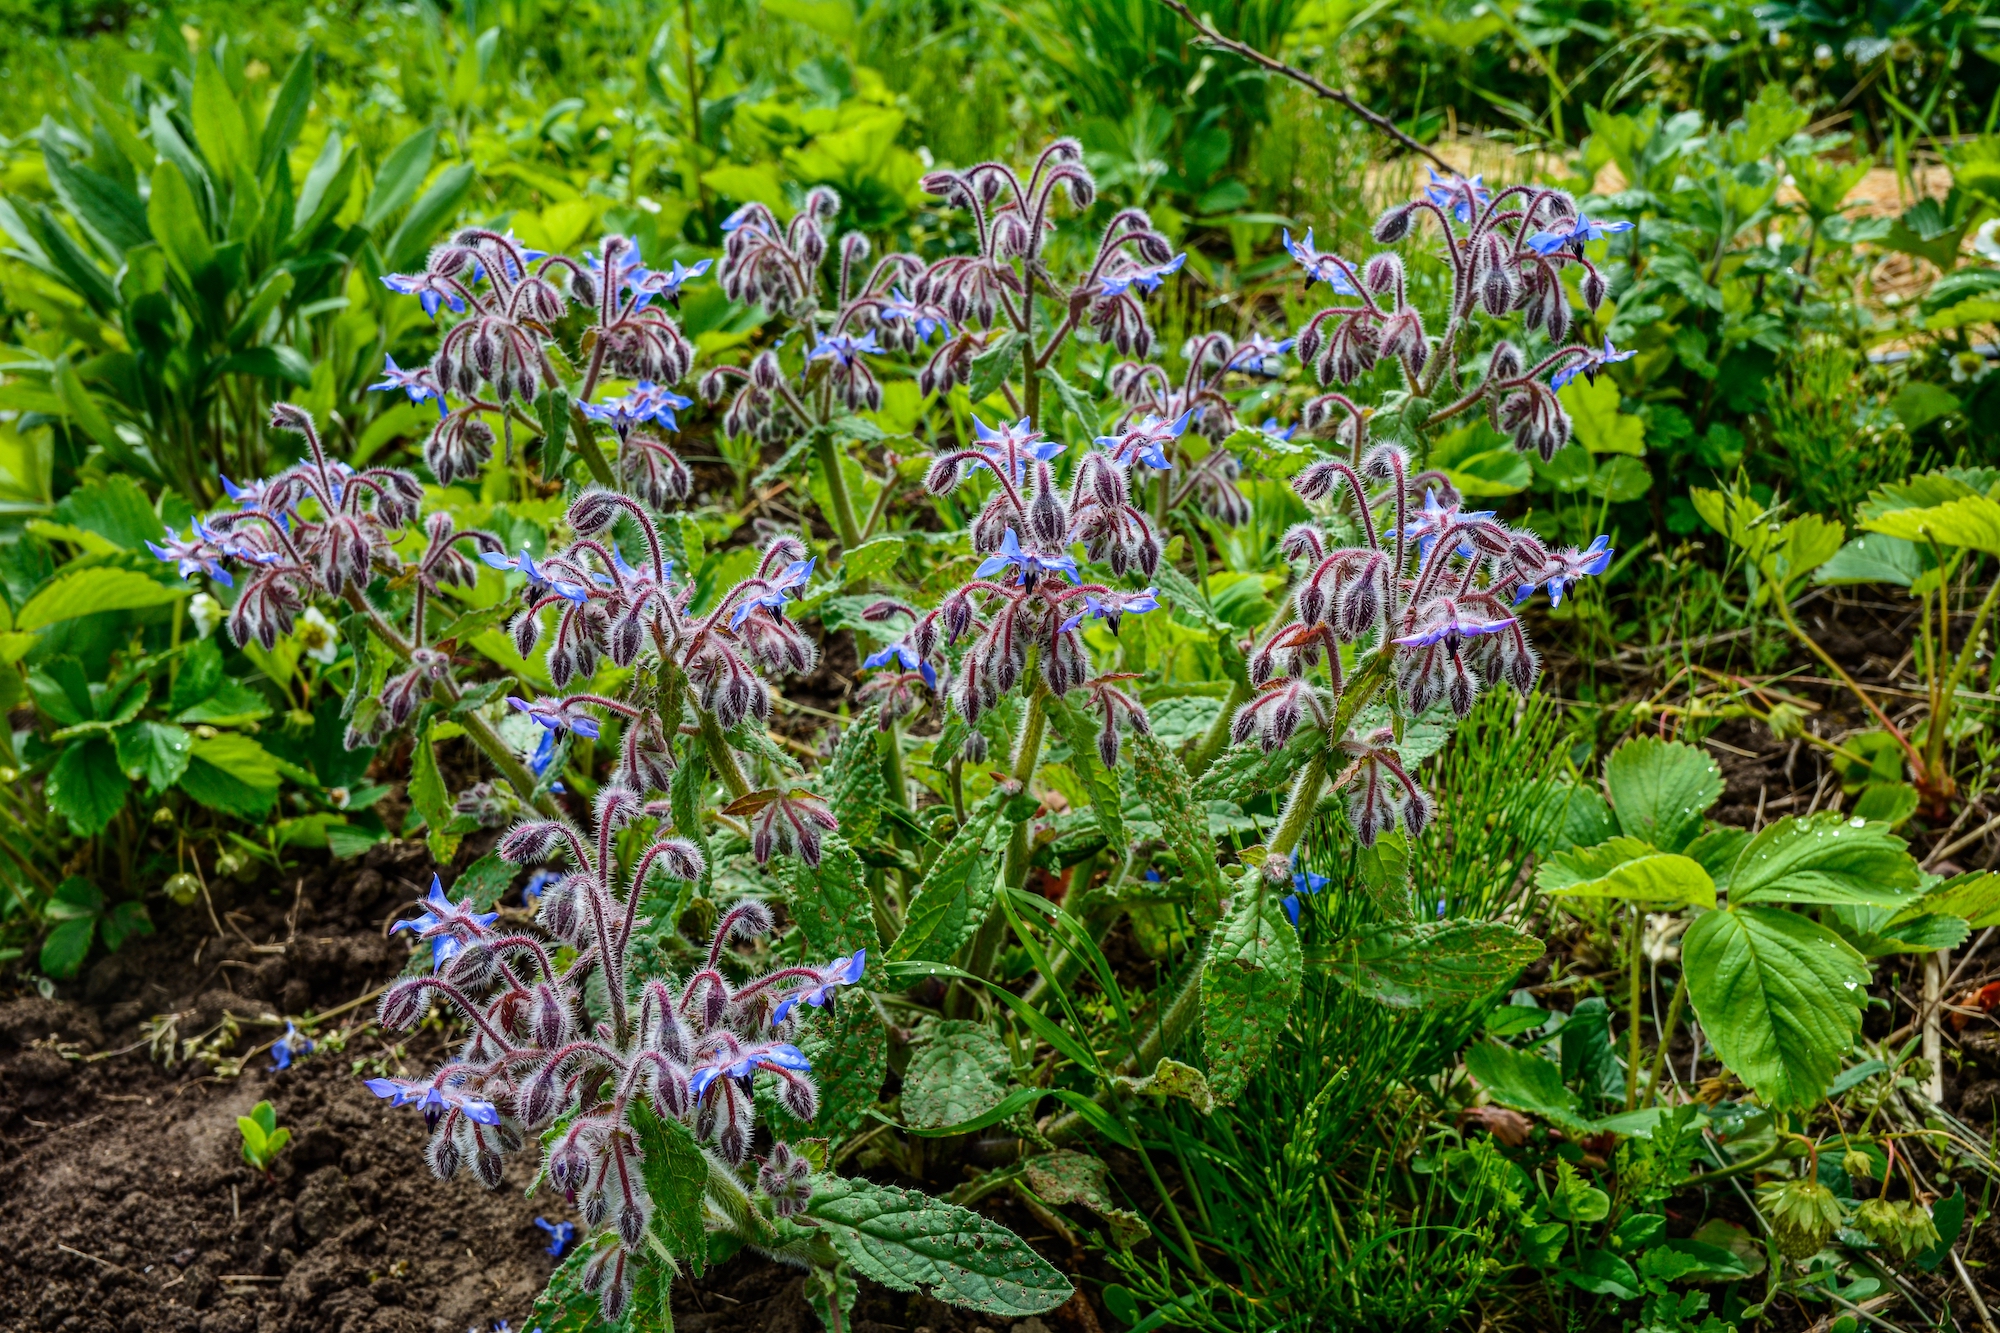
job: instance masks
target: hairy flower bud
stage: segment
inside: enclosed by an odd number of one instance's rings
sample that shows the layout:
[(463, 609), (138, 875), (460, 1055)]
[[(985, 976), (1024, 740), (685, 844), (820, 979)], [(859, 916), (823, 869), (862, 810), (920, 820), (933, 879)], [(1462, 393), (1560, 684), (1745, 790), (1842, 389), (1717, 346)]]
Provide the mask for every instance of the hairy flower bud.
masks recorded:
[(591, 490), (583, 493), (570, 506), (568, 517), (572, 527), (580, 537), (596, 536), (613, 525), (622, 511), (612, 493), (604, 490)]
[(384, 1028), (392, 1030), (408, 1030), (414, 1028), (423, 1018), (429, 1007), (428, 991), (421, 980), (413, 978), (396, 983), (384, 992), (378, 1006), (378, 1020)]
[(1373, 225), (1372, 235), (1379, 244), (1393, 244), (1405, 238), (1410, 231), (1417, 207), (1415, 203), (1406, 203), (1389, 208), (1380, 215)]

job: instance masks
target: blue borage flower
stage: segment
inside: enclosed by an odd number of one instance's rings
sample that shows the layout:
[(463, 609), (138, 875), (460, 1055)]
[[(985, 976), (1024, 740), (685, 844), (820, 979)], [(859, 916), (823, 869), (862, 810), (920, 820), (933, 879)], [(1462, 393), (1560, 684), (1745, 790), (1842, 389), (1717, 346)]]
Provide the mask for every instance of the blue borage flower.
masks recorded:
[(436, 400), (440, 417), (447, 415), (445, 396), (435, 382), (431, 367), (426, 365), (406, 370), (398, 366), (392, 355), (385, 354), (384, 379), (366, 387), (370, 391), (400, 390), (406, 393), (410, 402), (418, 404), (428, 399)]
[(1547, 588), (1552, 606), (1558, 606), (1569, 587), (1580, 577), (1603, 575), (1616, 552), (1610, 547), (1608, 535), (1600, 534), (1583, 550), (1572, 548), (1552, 555), (1550, 566), (1537, 580), (1521, 584), (1514, 597), (1514, 604), (1519, 605), (1541, 587)]
[(740, 1080), (748, 1080), (760, 1069), (805, 1073), (811, 1070), (810, 1061), (797, 1047), (788, 1043), (763, 1043), (725, 1052), (721, 1058), (693, 1069), (689, 1084), (691, 1095), (698, 1100), (716, 1080), (725, 1077)]
[(927, 313), (899, 287), (894, 287), (890, 298), (881, 301), (878, 308), (878, 318), (887, 321), (909, 321), (918, 340), (927, 344), (938, 330), (949, 333), (949, 323), (939, 316)]
[(1086, 610), (1067, 619), (1061, 627), (1064, 632), (1074, 630), (1084, 618), (1103, 619), (1113, 636), (1118, 633), (1122, 616), (1129, 614), (1142, 614), (1158, 609), (1157, 589), (1150, 586), (1138, 592), (1109, 591), (1102, 594), (1085, 594)]
[(989, 426), (975, 414), (975, 447), (985, 455), (985, 460), (975, 460), (966, 465), (969, 472), (984, 466), (1001, 476), (1004, 467), (1013, 484), (1019, 486), (1023, 479), (1027, 460), (1049, 461), (1061, 454), (1067, 446), (1060, 442), (1043, 438), (1043, 432), (1032, 428), (1030, 419), (1025, 416), (1015, 423), (1003, 423), (997, 427)]
[(782, 1024), (800, 1002), (815, 1007), (830, 1007), (834, 1003), (837, 987), (859, 983), (865, 970), (866, 949), (859, 949), (849, 957), (836, 959), (820, 971), (821, 984), (802, 989), (786, 996), (775, 1009), (772, 1019), (772, 1027)]
[(1580, 356), (1553, 374), (1550, 379), (1550, 387), (1559, 390), (1580, 375), (1593, 384), (1597, 375), (1605, 366), (1630, 359), (1636, 354), (1634, 350), (1617, 350), (1607, 333), (1601, 349), (1583, 348)]
[(478, 913), (471, 911), (464, 901), (454, 903), (448, 899), (438, 877), (434, 874), (433, 882), (425, 902), (429, 910), (412, 919), (397, 922), (390, 929), (391, 935), (407, 929), (431, 940), (434, 970), (463, 950), (463, 942), (450, 932), (457, 928), (470, 932), (483, 931), (497, 919), (498, 913)]
[(234, 587), (233, 576), (221, 565), (220, 560), (225, 553), (196, 520), (191, 538), (180, 538), (172, 527), (165, 528), (162, 543), (147, 541), (146, 546), (160, 560), (176, 563), (179, 576), (185, 580), (197, 573), (205, 573), (226, 587)]
[(418, 296), (426, 315), (435, 320), (441, 306), (448, 305), (453, 313), (464, 313), (467, 307), (456, 286), (444, 277), (427, 271), (415, 274), (389, 274), (382, 277), (383, 285), (398, 293)]
[(805, 359), (809, 362), (828, 359), (843, 367), (851, 365), (861, 354), (878, 354), (884, 350), (878, 345), (873, 331), (861, 334), (830, 334), (819, 337)]
[(624, 286), (636, 294), (633, 311), (642, 309), (656, 296), (677, 304), (680, 298), (682, 286), (691, 279), (705, 275), (714, 263), (713, 259), (705, 258), (690, 266), (685, 266), (678, 260), (673, 261), (672, 270), (649, 270), (635, 266), (624, 274)]
[[(523, 906), (532, 906), (549, 885), (557, 882), (563, 878), (562, 872), (544, 868), (535, 870), (522, 890)], [(552, 742), (553, 737), (552, 733), (543, 733)], [(536, 776), (542, 775), (537, 771)]]
[(1303, 241), (1294, 241), (1287, 229), (1283, 234), (1284, 247), (1302, 267), (1306, 274), (1308, 287), (1315, 281), (1325, 282), (1335, 293), (1345, 295), (1360, 295), (1349, 276), (1347, 266), (1334, 255), (1316, 250), (1313, 241), (1313, 230), (1308, 228)]
[(1257, 428), (1264, 436), (1279, 442), (1291, 442), (1300, 427), (1296, 423), (1290, 426), (1283, 426), (1274, 418), (1268, 418)]
[(1591, 241), (1631, 230), (1634, 224), (1628, 221), (1597, 222), (1580, 212), (1572, 219), (1565, 219), (1549, 230), (1538, 233), (1528, 239), (1526, 244), (1539, 254), (1548, 255), (1563, 249), (1580, 256), (1585, 245)]
[(1019, 568), (1015, 582), (1029, 586), (1047, 574), (1061, 573), (1073, 584), (1080, 583), (1075, 557), (1067, 554), (1047, 555), (1022, 550), (1016, 531), (1011, 527), (1006, 530), (999, 550), (985, 559), (975, 572), (975, 578), (990, 578), (1009, 568)]
[(290, 1068), (295, 1057), (310, 1053), (316, 1045), (312, 1040), (299, 1034), (294, 1024), (288, 1019), (284, 1035), (272, 1044), (271, 1050), (272, 1060), (271, 1068), (275, 1070), (285, 1070)]
[(1392, 639), (1393, 644), (1406, 647), (1427, 647), (1446, 640), (1456, 640), (1499, 632), (1516, 624), (1516, 619), (1512, 615), (1486, 619), (1470, 612), (1453, 597), (1439, 597), (1424, 606), (1425, 622), (1411, 633)]
[(1274, 340), (1260, 334), (1254, 334), (1242, 341), (1231, 356), (1227, 368), (1250, 374), (1274, 377), (1283, 369), (1278, 359), (1296, 346), (1296, 338), (1290, 337)]
[(415, 1105), (421, 1109), (429, 1125), (435, 1127), (436, 1121), (448, 1111), (457, 1110), (476, 1123), (492, 1126), (500, 1124), (501, 1114), (495, 1103), (466, 1095), (454, 1087), (390, 1077), (379, 1077), (365, 1080), (364, 1085), (376, 1096), (390, 1101), (391, 1106)]
[(507, 701), (515, 710), (523, 712), (551, 733), (567, 729), (585, 738), (594, 739), (601, 735), (599, 723), (595, 719), (562, 701), (545, 698), (530, 701), (517, 696), (509, 696)]
[(1297, 930), (1300, 920), (1301, 898), (1314, 895), (1330, 883), (1330, 877), (1299, 869), (1293, 876), (1293, 892), (1280, 901), (1293, 927)]
[(1099, 296), (1125, 295), (1131, 287), (1137, 286), (1148, 292), (1157, 290), (1166, 277), (1178, 272), (1184, 264), (1187, 256), (1185, 251), (1160, 264), (1151, 266), (1137, 266), (1101, 276)]
[[(1455, 523), (1492, 520), (1496, 511), (1463, 511), (1457, 501), (1447, 504), (1440, 503), (1435, 488), (1426, 489), (1423, 509), (1408, 521), (1402, 531), (1404, 540), (1415, 540), (1419, 546), (1420, 559), (1428, 559), (1432, 548), (1442, 533)], [(1461, 540), (1455, 553), (1470, 560), (1476, 552), (1469, 542)]]
[(1447, 180), (1438, 176), (1435, 170), (1430, 170), (1430, 184), (1424, 188), (1424, 196), (1438, 207), (1448, 209), (1456, 221), (1469, 225), (1474, 207), (1483, 208), (1492, 201), (1491, 191), (1483, 184), (1483, 174)]
[(529, 587), (536, 597), (551, 593), (578, 603), (588, 600), (588, 591), (580, 585), (553, 579), (545, 575), (524, 545), (519, 557), (511, 557), (499, 552), (481, 552), (481, 558), (489, 567), (504, 571), (518, 570), (526, 576)]
[(816, 562), (816, 556), (787, 565), (783, 571), (769, 579), (760, 581), (763, 589), (744, 599), (733, 611), (730, 623), (732, 630), (739, 628), (752, 612), (760, 608), (768, 609), (777, 617), (782, 618), (785, 602), (807, 584)]
[(903, 670), (920, 672), (928, 688), (935, 689), (937, 684), (936, 672), (932, 665), (921, 658), (913, 648), (903, 641), (898, 641), (879, 650), (863, 660), (862, 667), (871, 669), (883, 667), (893, 661), (899, 663)]
[(588, 418), (610, 424), (622, 440), (628, 438), (633, 429), (644, 423), (651, 423), (670, 431), (678, 431), (676, 412), (692, 406), (693, 400), (647, 380), (640, 380), (625, 394), (595, 403), (580, 404), (580, 409)]
[(568, 1247), (574, 1242), (576, 1231), (575, 1225), (567, 1220), (553, 1223), (538, 1215), (533, 1221), (534, 1225), (547, 1233), (551, 1237), (546, 1252), (552, 1256), (560, 1258)]
[(766, 234), (767, 230), (756, 216), (763, 206), (752, 203), (741, 206), (721, 222), (719, 229), (726, 234), (746, 230), (758, 234)]
[(1150, 413), (1122, 434), (1096, 437), (1094, 442), (1121, 462), (1136, 461), (1158, 470), (1171, 470), (1172, 464), (1165, 453), (1164, 446), (1184, 434), (1198, 410), (1192, 407), (1169, 421)]
[[(545, 729), (540, 732), (540, 738), (535, 749), (526, 761), (532, 775), (538, 779), (544, 777), (556, 758), (558, 732)], [(556, 793), (565, 793), (566, 789), (562, 782), (556, 781), (549, 784), (549, 789)]]

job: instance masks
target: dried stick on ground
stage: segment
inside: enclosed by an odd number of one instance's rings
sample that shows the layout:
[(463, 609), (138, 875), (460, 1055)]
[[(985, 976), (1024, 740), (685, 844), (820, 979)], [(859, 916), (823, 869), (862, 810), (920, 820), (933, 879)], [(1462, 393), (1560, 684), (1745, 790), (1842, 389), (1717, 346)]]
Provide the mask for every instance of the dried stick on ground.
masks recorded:
[(1225, 36), (1193, 12), (1183, 0), (1159, 0), (1196, 29), (1205, 43), (1228, 51), (1265, 69), (1291, 79), (1320, 96), (1341, 105), (1408, 150), (1425, 158), (1447, 173), (1457, 176), (1458, 172), (1431, 149), (1396, 126), (1391, 120), (1368, 108), (1351, 93), (1328, 85), (1312, 75), (1265, 54), (1253, 47)]

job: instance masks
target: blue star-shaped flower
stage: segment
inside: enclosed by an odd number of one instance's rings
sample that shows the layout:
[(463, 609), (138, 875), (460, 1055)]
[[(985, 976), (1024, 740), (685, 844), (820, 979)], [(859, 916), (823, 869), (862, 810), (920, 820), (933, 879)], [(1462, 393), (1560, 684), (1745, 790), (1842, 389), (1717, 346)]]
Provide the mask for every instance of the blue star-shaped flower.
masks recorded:
[(1470, 223), (1473, 207), (1484, 208), (1491, 200), (1491, 191), (1483, 185), (1483, 174), (1447, 182), (1431, 169), (1430, 183), (1423, 192), (1429, 201), (1441, 208), (1448, 209), (1459, 223)]
[(575, 1225), (568, 1221), (553, 1223), (538, 1215), (533, 1221), (536, 1226), (549, 1234), (550, 1240), (546, 1253), (559, 1258), (574, 1241), (576, 1233)]
[(887, 665), (892, 661), (898, 662), (903, 670), (920, 672), (928, 688), (936, 689), (937, 680), (935, 669), (904, 641), (898, 641), (881, 649), (864, 659), (862, 667), (872, 669)]
[(466, 308), (464, 300), (446, 279), (427, 271), (415, 274), (390, 274), (382, 276), (382, 282), (391, 290), (403, 294), (417, 295), (427, 316), (435, 319), (441, 305), (448, 305), (454, 313), (463, 313)]
[(976, 578), (989, 578), (1009, 568), (1019, 568), (1015, 581), (1031, 588), (1042, 576), (1060, 572), (1073, 584), (1080, 582), (1074, 557), (1067, 554), (1050, 556), (1022, 550), (1015, 529), (1007, 528), (999, 550), (985, 559), (974, 573)]
[(1303, 870), (1295, 871), (1293, 883), (1293, 893), (1285, 897), (1281, 902), (1294, 928), (1298, 927), (1300, 918), (1301, 898), (1314, 895), (1330, 883), (1330, 877)]
[(928, 343), (937, 331), (949, 329), (948, 321), (934, 313), (929, 313), (899, 288), (892, 288), (891, 298), (880, 303), (879, 318), (888, 321), (910, 320), (919, 341)]
[(385, 354), (384, 379), (366, 387), (371, 391), (402, 390), (413, 404), (430, 399), (436, 400), (441, 419), (447, 412), (444, 395), (435, 383), (429, 365), (407, 370), (399, 368), (392, 355)]
[(1575, 217), (1559, 223), (1553, 229), (1538, 233), (1528, 240), (1527, 245), (1539, 254), (1548, 255), (1563, 249), (1580, 256), (1586, 243), (1611, 235), (1631, 230), (1634, 224), (1628, 221), (1597, 222), (1580, 212)]
[(654, 270), (636, 269), (627, 274), (626, 286), (637, 294), (633, 310), (643, 309), (655, 296), (663, 297), (670, 302), (678, 305), (682, 287), (688, 280), (705, 275), (713, 264), (713, 259), (705, 258), (690, 266), (685, 266), (677, 259), (670, 270)]
[(609, 423), (622, 440), (628, 438), (632, 430), (642, 423), (652, 423), (670, 431), (678, 431), (676, 411), (690, 407), (693, 400), (646, 380), (640, 380), (625, 394), (593, 404), (581, 404), (581, 409), (588, 418)]
[(1333, 254), (1318, 251), (1313, 244), (1313, 231), (1309, 228), (1302, 242), (1294, 241), (1287, 229), (1283, 234), (1284, 249), (1306, 270), (1308, 288), (1314, 280), (1325, 282), (1336, 294), (1351, 295), (1359, 294), (1342, 263)]
[(1100, 297), (1126, 294), (1132, 286), (1137, 286), (1148, 292), (1157, 290), (1166, 277), (1178, 272), (1185, 263), (1187, 252), (1182, 252), (1164, 263), (1152, 266), (1139, 266), (1100, 276)]
[(517, 696), (508, 696), (508, 702), (515, 710), (523, 712), (552, 733), (567, 729), (585, 738), (596, 739), (601, 733), (599, 723), (587, 714), (567, 708), (562, 701), (543, 698), (531, 702)]
[(830, 358), (842, 367), (850, 366), (862, 353), (874, 354), (884, 351), (877, 343), (874, 332), (859, 334), (832, 334), (819, 338), (806, 357), (808, 362)]
[(408, 929), (432, 941), (434, 970), (464, 949), (463, 943), (449, 931), (454, 924), (471, 925), (482, 931), (497, 919), (498, 912), (477, 913), (470, 910), (464, 902), (454, 903), (448, 899), (436, 874), (425, 902), (429, 910), (412, 919), (397, 922), (390, 929), (391, 934)]
[(1275, 418), (1267, 418), (1259, 427), (1259, 432), (1276, 441), (1291, 442), (1300, 427), (1296, 424), (1282, 427)]
[(588, 600), (588, 591), (579, 585), (552, 579), (544, 574), (524, 545), (519, 557), (510, 557), (498, 552), (481, 552), (481, 559), (493, 569), (505, 571), (518, 570), (526, 576), (529, 587), (536, 597), (551, 593), (579, 603)]
[(1118, 633), (1122, 616), (1129, 614), (1142, 614), (1158, 609), (1157, 588), (1148, 587), (1138, 592), (1130, 593), (1113, 591), (1102, 594), (1085, 594), (1086, 611), (1066, 619), (1061, 628), (1064, 632), (1072, 630), (1086, 618), (1105, 620), (1107, 627), (1114, 635)]
[(1406, 647), (1430, 646), (1447, 639), (1461, 639), (1500, 631), (1517, 623), (1512, 616), (1488, 620), (1468, 614), (1452, 598), (1439, 598), (1442, 608), (1428, 611), (1427, 624), (1410, 634), (1392, 639), (1393, 644)]
[(733, 610), (731, 620), (731, 629), (739, 628), (752, 612), (759, 608), (768, 609), (781, 618), (786, 600), (805, 586), (814, 568), (816, 556), (805, 560), (791, 563), (779, 574), (767, 582), (763, 590), (748, 597)]
[(449, 1109), (460, 1109), (468, 1118), (480, 1124), (497, 1125), (502, 1120), (498, 1108), (491, 1102), (469, 1096), (456, 1088), (389, 1077), (364, 1080), (364, 1086), (376, 1096), (390, 1101), (391, 1106), (416, 1105), (422, 1110), (428, 1123), (432, 1125)]
[(271, 1068), (278, 1070), (289, 1069), (295, 1057), (309, 1053), (314, 1049), (315, 1043), (297, 1032), (295, 1025), (287, 1020), (285, 1034), (272, 1045), (271, 1050), (273, 1061)]
[(783, 1023), (796, 1005), (802, 1002), (816, 1008), (833, 1004), (837, 987), (859, 983), (865, 970), (866, 951), (862, 948), (849, 957), (837, 959), (820, 971), (820, 984), (791, 993), (780, 1002), (773, 1014), (772, 1027)]
[(225, 586), (233, 587), (233, 578), (220, 563), (221, 551), (217, 545), (203, 537), (201, 526), (197, 520), (194, 536), (183, 539), (171, 528), (165, 529), (163, 543), (146, 542), (148, 549), (160, 560), (176, 563), (179, 576), (185, 579), (204, 572)]
[(1555, 554), (1549, 567), (1538, 581), (1526, 582), (1516, 591), (1514, 602), (1517, 606), (1534, 593), (1539, 586), (1546, 586), (1552, 606), (1558, 606), (1570, 586), (1581, 577), (1602, 575), (1608, 567), (1616, 551), (1609, 546), (1609, 535), (1600, 534), (1586, 547), (1580, 550), (1574, 548)]
[(1231, 356), (1227, 368), (1268, 377), (1276, 376), (1282, 369), (1278, 357), (1294, 348), (1296, 339), (1291, 337), (1276, 341), (1259, 334), (1245, 339)]
[(798, 1048), (788, 1043), (765, 1043), (739, 1052), (734, 1059), (726, 1057), (694, 1069), (690, 1081), (690, 1089), (697, 1101), (712, 1083), (720, 1078), (749, 1079), (760, 1068), (806, 1072), (810, 1070), (810, 1062)]
[(1172, 465), (1164, 450), (1165, 445), (1184, 434), (1197, 411), (1190, 408), (1171, 420), (1165, 420), (1155, 414), (1149, 414), (1121, 435), (1096, 437), (1094, 443), (1110, 452), (1121, 461), (1141, 462), (1157, 470), (1170, 470)]
[(1634, 350), (1616, 350), (1607, 333), (1601, 349), (1586, 349), (1583, 356), (1570, 362), (1551, 376), (1550, 383), (1551, 387), (1559, 390), (1580, 375), (1593, 384), (1596, 376), (1605, 366), (1630, 359), (1636, 354)]

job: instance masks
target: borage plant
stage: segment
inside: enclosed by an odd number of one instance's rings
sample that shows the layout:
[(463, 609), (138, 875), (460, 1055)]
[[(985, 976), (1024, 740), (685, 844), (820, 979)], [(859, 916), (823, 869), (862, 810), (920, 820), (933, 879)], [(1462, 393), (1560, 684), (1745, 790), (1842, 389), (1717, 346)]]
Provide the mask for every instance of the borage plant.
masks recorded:
[[(471, 1030), (458, 1056), (429, 1077), (377, 1088), (433, 1116), (432, 1167), (498, 1183), (500, 1157), (542, 1130), (546, 1176), (573, 1197), (591, 1229), (537, 1311), (547, 1325), (588, 1291), (606, 1317), (662, 1321), (671, 1273), (706, 1262), (708, 1230), (813, 1267), (814, 1306), (840, 1327), (859, 1275), (1007, 1315), (1031, 1315), (1068, 1299), (1069, 1283), (1008, 1232), (956, 1206), (830, 1173), (823, 1147), (793, 1129), (849, 1134), (887, 1077), (882, 1001), (921, 979), (951, 978), (942, 1007), (959, 1019), (999, 999), (1019, 1050), (1043, 1043), (1096, 1078), (1094, 1094), (1052, 1085), (1053, 1064), (1019, 1064), (1024, 1086), (950, 1131), (989, 1125), (1054, 1096), (1068, 1108), (1029, 1137), (1119, 1136), (1120, 1074), (1147, 1074), (1205, 1018), (1208, 1095), (1233, 1098), (1265, 1058), (1300, 986), (1299, 900), (1326, 882), (1293, 858), (1331, 793), (1363, 843), (1434, 816), (1398, 743), (1407, 722), (1441, 703), (1462, 716), (1486, 682), (1531, 688), (1537, 663), (1513, 608), (1606, 567), (1605, 543), (1563, 552), (1461, 507), (1447, 483), (1410, 462), (1428, 430), (1478, 408), (1544, 456), (1568, 437), (1549, 378), (1595, 372), (1619, 353), (1574, 345), (1530, 361), (1504, 341), (1480, 353), (1477, 320), (1526, 310), (1532, 336), (1567, 334), (1562, 269), (1581, 263), (1588, 302), (1604, 285), (1580, 253), (1593, 228), (1559, 192), (1453, 183), (1384, 215), (1376, 234), (1394, 242), (1426, 211), (1445, 229), (1452, 290), (1441, 336), (1428, 336), (1394, 254), (1360, 266), (1296, 245), (1309, 277), (1355, 299), (1316, 315), (1295, 343), (1325, 384), (1354, 382), (1386, 356), (1402, 368), (1395, 413), (1331, 390), (1304, 405), (1305, 434), (1331, 430), (1337, 452), (1295, 467), (1294, 488), (1318, 514), (1283, 542), (1300, 572), (1279, 621), (1246, 645), (1219, 629), (1243, 675), (1214, 727), (1181, 757), (1155, 734), (1142, 698), (1162, 669), (1104, 659), (1124, 621), (1170, 601), (1199, 620), (1204, 596), (1166, 557), (1166, 523), (1186, 503), (1225, 523), (1248, 516), (1236, 450), (1274, 448), (1272, 435), (1239, 429), (1229, 393), (1277, 370), (1287, 342), (1204, 334), (1179, 378), (1146, 361), (1154, 340), (1141, 299), (1181, 266), (1142, 212), (1116, 212), (1074, 280), (1056, 280), (1046, 248), (1060, 193), (1088, 208), (1094, 187), (1067, 140), (1022, 175), (996, 163), (929, 176), (926, 187), (973, 218), (974, 247), (933, 263), (892, 255), (857, 279), (866, 243), (844, 239), (836, 310), (820, 312), (824, 232), (838, 201), (820, 190), (788, 225), (758, 207), (737, 214), (718, 275), (728, 292), (774, 303), (812, 335), (704, 379), (731, 429), (830, 447), (830, 421), (876, 402), (869, 357), (946, 338), (919, 372), (921, 388), (1002, 400), (1019, 419), (937, 448), (926, 481), (940, 498), (973, 486), (976, 571), (929, 610), (876, 594), (861, 619), (897, 636), (869, 661), (887, 745), (852, 727), (811, 789), (766, 738), (774, 675), (811, 671), (817, 645), (793, 618), (820, 559), (796, 536), (770, 538), (751, 574), (712, 599), (674, 566), (675, 528), (655, 511), (687, 493), (689, 474), (667, 442), (693, 355), (662, 303), (701, 268), (649, 271), (617, 236), (586, 261), (534, 254), (494, 231), (467, 231), (393, 284), (451, 323), (434, 364), (383, 380), (442, 412), (425, 459), (441, 482), (485, 469), (502, 432), (541, 432), (545, 461), (572, 437), (597, 483), (569, 501), (567, 538), (541, 557), (429, 513), (414, 475), (326, 458), (305, 413), (281, 405), (273, 421), (305, 437), (308, 457), (161, 549), (189, 570), (235, 565), (246, 575), (228, 624), (236, 641), (271, 643), (314, 600), (344, 600), (356, 653), (350, 739), (416, 729), (421, 783), (440, 788), (428, 739), (446, 719), (463, 728), (535, 811), (502, 842), (510, 859), (570, 863), (538, 897), (543, 935), (495, 932), (490, 915), (436, 891), (411, 927), (433, 940), (437, 974), (403, 981), (384, 999), (383, 1022), (407, 1027), (441, 994)], [(1200, 960), (1115, 1070), (1043, 1012), (1056, 1004), (1082, 1029), (1067, 988), (1121, 914), (1141, 903), (1185, 906)], [(1086, 786), (1110, 872), (1059, 908), (1022, 889), (1044, 842), (1031, 829), (1054, 728)], [(456, 641), (500, 614), (522, 656), (541, 648), (555, 696), (502, 701), (503, 681), (469, 682)], [(896, 720), (947, 700), (954, 716), (930, 749), (953, 811), (927, 833), (914, 816)], [(1270, 838), (1220, 869), (1206, 803), (1290, 787)], [(748, 888), (675, 980), (673, 938), (695, 883)], [(736, 855), (775, 871), (794, 925), (777, 965), (738, 949), (769, 930), (768, 884), (715, 870)], [(614, 756), (583, 828), (555, 782), (577, 737)], [(1106, 411), (1057, 373), (1056, 355), (1071, 339), (1131, 358), (1100, 373), (1118, 400)], [(485, 564), (519, 581), (516, 602), (466, 618), (458, 602)], [(960, 785), (991, 734), (1011, 749), (987, 796), (968, 802)], [(1044, 391), (1093, 439), (1064, 475)], [(844, 551), (862, 534), (831, 457), (821, 459)], [(1010, 930), (1039, 973), (1024, 998), (1000, 985)], [(1129, 772), (1159, 838), (1125, 837), (1121, 774)], [(511, 706), (539, 723), (540, 746), (518, 755), (496, 725)], [(571, 358), (551, 333), (574, 303), (592, 318)], [(1443, 949), (1443, 938), (1412, 929), (1407, 948)], [(639, 383), (597, 402), (608, 373)], [(753, 1171), (759, 1116), (774, 1141)], [(1052, 926), (1052, 955), (1024, 911)]]

